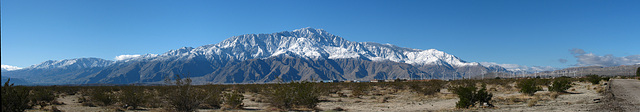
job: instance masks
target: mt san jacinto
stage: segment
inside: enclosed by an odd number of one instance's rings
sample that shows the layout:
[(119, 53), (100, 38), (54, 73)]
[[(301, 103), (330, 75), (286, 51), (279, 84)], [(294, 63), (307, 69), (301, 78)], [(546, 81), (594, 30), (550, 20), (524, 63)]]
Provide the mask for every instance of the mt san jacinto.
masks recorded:
[(511, 72), (499, 66), (486, 67), (476, 62), (466, 62), (453, 55), (433, 49), (423, 50), (399, 47), (394, 45), (369, 42), (352, 42), (321, 29), (304, 28), (300, 29), (269, 34), (249, 34), (232, 37), (217, 44), (206, 45), (195, 48), (185, 47), (169, 51), (160, 55), (151, 54), (115, 61), (96, 58), (83, 58), (54, 61), (48, 61), (22, 69), (2, 72), (3, 77), (23, 79), (33, 84), (100, 84), (163, 83), (165, 78), (172, 77), (176, 74), (187, 74), (196, 84), (219, 83), (265, 83), (277, 80), (287, 81), (318, 80), (361, 80), (384, 79), (454, 79), (479, 75), (491, 72)]

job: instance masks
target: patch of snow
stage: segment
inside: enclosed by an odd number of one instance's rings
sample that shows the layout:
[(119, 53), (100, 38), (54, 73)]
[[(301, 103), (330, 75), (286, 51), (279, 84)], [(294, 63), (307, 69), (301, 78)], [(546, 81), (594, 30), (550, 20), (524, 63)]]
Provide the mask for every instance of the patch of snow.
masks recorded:
[[(231, 37), (217, 44), (212, 44), (194, 48), (183, 48), (170, 51), (160, 56), (165, 57), (192, 57), (201, 55), (211, 59), (232, 59), (243, 60), (261, 58), (268, 58), (273, 56), (286, 55), (294, 55), (306, 58), (326, 58), (330, 59), (349, 58), (366, 58), (375, 61), (385, 61), (385, 60), (419, 65), (436, 64), (446, 64), (459, 67), (464, 66), (469, 66), (480, 65), (479, 63), (471, 62), (466, 62), (452, 55), (434, 49), (424, 50), (399, 47), (391, 44), (382, 44), (371, 42), (353, 42), (346, 40), (341, 37), (333, 35), (321, 29), (305, 28), (293, 30), (292, 32), (287, 31), (269, 34), (249, 34)], [(139, 58), (134, 55), (127, 58)]]
[(499, 66), (504, 68), (510, 71), (515, 72), (527, 72), (532, 73), (538, 71), (538, 72), (543, 71), (553, 71), (559, 69), (549, 66), (534, 66), (530, 67), (525, 65), (511, 64), (500, 64), (493, 62), (480, 62), (481, 65), (486, 67), (495, 66)]

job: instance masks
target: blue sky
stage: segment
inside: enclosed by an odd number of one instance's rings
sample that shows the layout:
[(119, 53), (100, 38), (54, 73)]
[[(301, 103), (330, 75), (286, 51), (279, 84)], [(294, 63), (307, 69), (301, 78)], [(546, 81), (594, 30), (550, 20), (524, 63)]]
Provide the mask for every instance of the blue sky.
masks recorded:
[[(158, 54), (185, 46), (196, 47), (208, 44), (215, 44), (229, 37), (245, 34), (264, 33), (272, 33), (308, 27), (322, 29), (351, 41), (389, 43), (404, 47), (423, 49), (437, 49), (457, 56), (466, 61), (479, 62), (490, 62), (536, 66), (568, 67), (582, 63), (575, 54), (570, 54), (569, 49), (577, 48), (597, 56), (605, 56), (609, 54), (616, 58), (640, 55), (640, 2), (636, 0), (608, 1), (600, 0), (548, 0), (488, 0), (484, 1), (476, 0), (427, 0), (405, 1), (389, 0), (385, 1), (363, 0), (326, 0), (322, 1), (302, 0), (289, 1), (277, 0), (247, 0), (221, 1), (207, 0), (201, 1), (123, 0), (1, 0), (1, 64), (25, 67), (45, 61), (87, 57), (95, 57), (113, 60), (115, 56), (127, 54)], [(560, 63), (558, 59), (567, 59), (567, 63)]]

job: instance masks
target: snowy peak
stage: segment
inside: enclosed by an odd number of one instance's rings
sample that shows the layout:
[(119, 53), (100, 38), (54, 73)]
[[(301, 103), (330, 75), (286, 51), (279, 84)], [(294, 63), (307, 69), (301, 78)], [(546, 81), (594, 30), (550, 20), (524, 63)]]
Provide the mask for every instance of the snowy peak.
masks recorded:
[(185, 47), (167, 52), (162, 57), (184, 57), (186, 58), (198, 56), (205, 56), (209, 59), (228, 60), (243, 60), (261, 58), (267, 58), (281, 55), (315, 59), (322, 58), (328, 59), (347, 58), (360, 58), (378, 61), (392, 61), (418, 65), (431, 65), (435, 64), (439, 65), (464, 66), (474, 66), (480, 64), (466, 62), (452, 55), (434, 49), (424, 50), (399, 47), (391, 44), (382, 44), (371, 42), (354, 42), (346, 40), (341, 37), (333, 35), (322, 29), (305, 28), (269, 34), (246, 34), (229, 38), (217, 44), (212, 44), (203, 46), (196, 48)]
[(114, 61), (106, 60), (98, 58), (78, 58), (74, 59), (56, 60), (51, 60), (43, 62), (39, 64), (30, 66), (29, 69), (41, 69), (60, 68), (74, 69), (81, 68), (82, 68), (103, 67), (108, 66), (114, 63)]
[(553, 71), (558, 69), (550, 66), (532, 66), (530, 67), (525, 65), (511, 64), (500, 64), (493, 62), (480, 62), (480, 64), (486, 67), (499, 66), (504, 68), (509, 71), (514, 72), (519, 72), (532, 73), (546, 71)]
[(195, 48), (191, 47), (182, 47), (182, 48), (174, 50), (170, 50), (170, 51), (162, 55), (181, 55), (187, 53), (188, 53)]
[(1, 65), (1, 70), (4, 71), (10, 71), (22, 69), (22, 68), (14, 66), (8, 65)]
[(407, 54), (407, 58), (405, 61), (406, 63), (413, 64), (447, 64), (455, 66), (472, 66), (479, 65), (479, 63), (468, 63), (464, 61), (453, 55), (448, 54), (444, 52), (433, 49), (428, 49), (430, 50), (425, 50), (418, 52), (405, 52), (406, 56)]

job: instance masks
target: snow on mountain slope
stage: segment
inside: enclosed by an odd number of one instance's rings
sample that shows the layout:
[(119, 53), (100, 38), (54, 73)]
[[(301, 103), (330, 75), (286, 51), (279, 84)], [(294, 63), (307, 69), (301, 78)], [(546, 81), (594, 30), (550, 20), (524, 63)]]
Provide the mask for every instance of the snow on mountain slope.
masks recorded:
[(486, 67), (493, 66), (499, 66), (504, 68), (510, 71), (515, 72), (524, 72), (531, 73), (545, 71), (551, 71), (556, 70), (558, 69), (550, 66), (534, 66), (530, 67), (525, 65), (511, 64), (500, 64), (493, 62), (480, 62), (480, 64)]
[(51, 60), (43, 62), (39, 64), (28, 67), (27, 69), (40, 69), (59, 68), (82, 68), (99, 67), (103, 67), (108, 66), (114, 63), (113, 61), (101, 59), (99, 58), (77, 58), (75, 59), (55, 60)]
[(290, 31), (286, 31), (277, 33), (267, 34), (248, 34), (229, 38), (217, 44), (205, 45), (197, 48), (185, 47), (176, 50), (172, 50), (156, 57), (149, 57), (155, 59), (164, 59), (177, 57), (180, 58), (192, 58), (196, 56), (204, 56), (209, 59), (226, 60), (236, 60), (240, 61), (250, 59), (263, 58), (267, 58), (275, 56), (283, 55), (314, 59), (323, 58), (331, 59), (346, 58), (362, 58), (377, 61), (382, 61), (387, 60), (397, 62), (401, 62), (418, 65), (450, 65), (459, 67), (466, 66), (474, 66), (480, 64), (473, 62), (466, 62), (452, 55), (433, 49), (425, 50), (405, 48), (387, 44), (382, 44), (370, 42), (355, 42), (349, 41), (329, 33), (321, 29), (305, 28)]
[(2, 72), (3, 71), (10, 71), (22, 69), (22, 68), (14, 66), (8, 65), (1, 65)]

